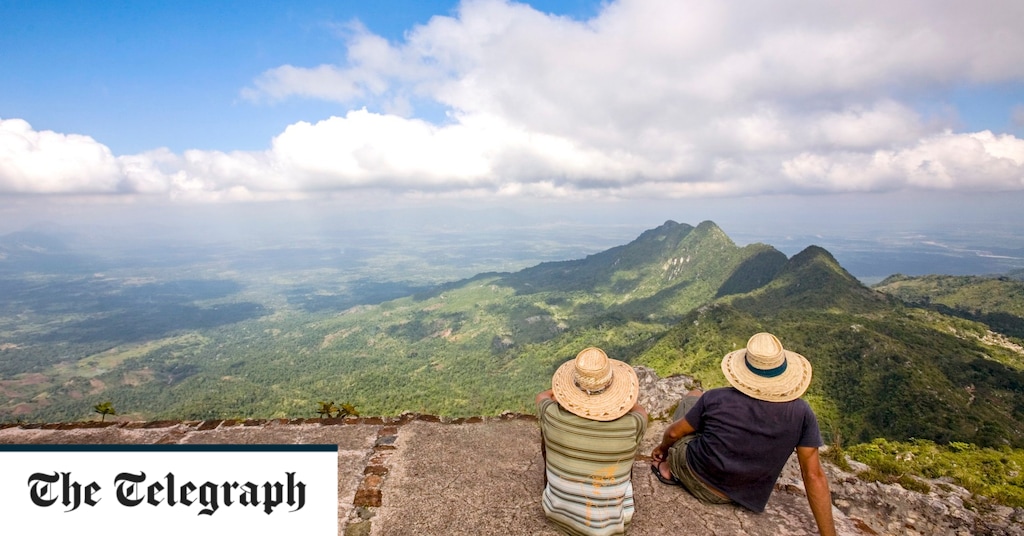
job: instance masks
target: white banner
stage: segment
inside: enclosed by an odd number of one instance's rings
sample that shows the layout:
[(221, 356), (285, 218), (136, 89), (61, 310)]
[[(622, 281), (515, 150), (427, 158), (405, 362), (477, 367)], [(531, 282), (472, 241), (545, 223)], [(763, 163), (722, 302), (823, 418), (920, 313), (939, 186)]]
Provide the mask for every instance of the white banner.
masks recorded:
[(188, 536), (238, 534), (271, 535), (337, 535), (338, 500), (337, 445), (0, 445), (0, 515), (33, 533), (89, 535), (134, 534)]

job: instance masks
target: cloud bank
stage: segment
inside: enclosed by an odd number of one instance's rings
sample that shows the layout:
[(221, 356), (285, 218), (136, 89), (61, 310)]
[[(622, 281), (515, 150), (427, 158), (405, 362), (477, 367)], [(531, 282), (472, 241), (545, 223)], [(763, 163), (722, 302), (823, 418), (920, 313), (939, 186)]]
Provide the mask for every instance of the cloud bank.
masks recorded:
[[(1008, 133), (960, 131), (955, 108), (936, 113), (928, 100), (957, 88), (1024, 83), (1024, 4), (1016, 0), (987, 2), (985, 9), (960, 2), (724, 1), (618, 0), (586, 22), (541, 13), (526, 5), (502, 0), (465, 0), (452, 16), (439, 16), (409, 30), (400, 42), (389, 42), (353, 21), (340, 42), (347, 60), (337, 65), (281, 65), (258, 74), (240, 94), (254, 105), (267, 106), (290, 98), (334, 101), (346, 112), (314, 123), (292, 123), (260, 152), (187, 151), (178, 155), (164, 149), (119, 157), (89, 136), (35, 130), (22, 119), (0, 119), (0, 194), (103, 194), (164, 196), (179, 201), (294, 199), (355, 191), (382, 191), (411, 196), (451, 196), (661, 198), (744, 196), (772, 193), (882, 192), (908, 189), (983, 191), (1024, 190), (1024, 141)], [(1019, 124), (1023, 102), (1007, 116), (1007, 124)], [(419, 111), (443, 109), (442, 120)]]

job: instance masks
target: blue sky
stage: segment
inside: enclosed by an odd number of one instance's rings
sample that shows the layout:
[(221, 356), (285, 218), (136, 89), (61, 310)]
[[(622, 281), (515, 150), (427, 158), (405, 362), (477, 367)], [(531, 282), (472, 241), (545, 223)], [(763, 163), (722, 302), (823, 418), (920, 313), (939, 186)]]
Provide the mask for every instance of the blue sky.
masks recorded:
[[(315, 121), (347, 111), (339, 104), (305, 100), (261, 105), (242, 101), (238, 93), (259, 73), (282, 64), (315, 65), (345, 60), (342, 26), (354, 20), (390, 41), (400, 41), (411, 27), (427, 23), (433, 15), (452, 15), (458, 2), (429, 0), (269, 2), (210, 2), (186, 0), (170, 2), (92, 1), (1, 1), (0, 68), (9, 82), (0, 93), (0, 118), (24, 118), (36, 128), (89, 135), (121, 155), (161, 147), (173, 149), (258, 150), (266, 148), (272, 137), (297, 120)], [(600, 1), (531, 1), (533, 7), (548, 13), (584, 19), (597, 13)]]
[(452, 2), (408, 1), (386, 3), (392, 8), (359, 12), (361, 7), (385, 5), (371, 2), (307, 2), (303, 3), (249, 2), (41, 2), (3, 2), (0, 67), (10, 82), (0, 94), (0, 117), (26, 119), (36, 128), (91, 135), (120, 155), (164, 146), (176, 151), (195, 148), (226, 150), (254, 150), (266, 148), (271, 137), (296, 120), (313, 121), (345, 111), (336, 105), (319, 102), (295, 102), (263, 107), (240, 101), (239, 91), (262, 71), (286, 63), (314, 65), (344, 59), (342, 44), (332, 26), (356, 19), (391, 39), (401, 39), (403, 32), (415, 24), (425, 23), (435, 13), (445, 14), (454, 7)]
[(662, 206), (735, 206), (750, 213), (767, 200), (785, 199), (790, 206), (835, 204), (856, 221), (858, 205), (868, 202), (924, 214), (940, 206), (906, 200), (963, 196), (973, 219), (992, 216), (986, 199), (1018, 198), (1024, 190), (1024, 6), (1018, 1), (988, 0), (982, 9), (961, 2), (780, 0), (776, 2), (645, 0), (546, 0), (231, 2), (6, 1), (0, 7), (0, 215), (26, 222), (42, 206), (88, 205), (109, 213), (125, 205), (338, 201), (361, 207), (460, 202), (518, 206), (587, 203), (633, 207)]

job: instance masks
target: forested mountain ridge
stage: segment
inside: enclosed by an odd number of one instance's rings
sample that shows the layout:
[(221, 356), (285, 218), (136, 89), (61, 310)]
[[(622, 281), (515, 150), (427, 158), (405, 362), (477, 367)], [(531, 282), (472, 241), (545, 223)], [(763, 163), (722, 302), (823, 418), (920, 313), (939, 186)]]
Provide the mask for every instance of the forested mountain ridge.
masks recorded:
[(868, 312), (891, 306), (892, 302), (883, 295), (866, 287), (844, 269), (828, 251), (816, 246), (809, 246), (786, 262), (771, 281), (759, 288), (752, 290), (747, 297), (738, 297), (734, 300), (747, 305), (749, 312), (770, 314), (785, 309), (857, 312)]
[(1009, 443), (1020, 447), (1024, 442), (1024, 355), (985, 340), (986, 325), (912, 307), (863, 286), (842, 269), (826, 251), (812, 247), (793, 257), (770, 284), (747, 294), (724, 298), (693, 311), (653, 347), (636, 359), (663, 373), (688, 371), (703, 381), (706, 387), (727, 385), (718, 366), (723, 353), (741, 347), (752, 332), (766, 330), (777, 334), (787, 347), (808, 357), (814, 368), (814, 378), (807, 396), (820, 415), (824, 433), (856, 442), (881, 437), (893, 439), (924, 438), (943, 443), (955, 440), (992, 446)]
[[(584, 292), (608, 297), (604, 301), (608, 307), (643, 315), (680, 315), (705, 302), (724, 288), (732, 288), (734, 292), (753, 289), (770, 279), (772, 268), (776, 269), (787, 261), (785, 255), (769, 246), (757, 243), (740, 249), (714, 222), (706, 221), (695, 227), (670, 221), (657, 228), (646, 231), (632, 242), (577, 260), (545, 263), (502, 277), (502, 282), (513, 287), (519, 295), (547, 292)], [(758, 260), (756, 275), (745, 264), (754, 259)]]
[(880, 291), (897, 297), (903, 301), (949, 314), (983, 322), (1004, 335), (1024, 339), (1024, 280), (1012, 279), (1012, 274), (991, 277), (934, 275), (915, 277), (896, 274), (878, 283), (874, 288)]
[[(761, 266), (785, 262), (785, 255), (764, 244), (738, 248), (712, 221), (694, 227), (668, 221), (627, 244), (575, 261), (545, 263), (513, 273), (489, 273), (376, 305), (362, 305), (342, 312), (275, 307), (237, 318), (232, 324), (200, 329), (188, 323), (185, 330), (152, 330), (152, 340), (118, 340), (118, 328), (94, 332), (103, 338), (58, 339), (62, 330), (42, 326), (38, 334), (15, 329), (3, 352), (11, 363), (22, 363), (22, 376), (0, 384), (9, 397), (6, 405), (0, 402), (0, 414), (52, 420), (87, 418), (90, 400), (110, 399), (119, 410), (143, 418), (192, 418), (308, 415), (318, 400), (331, 398), (349, 401), (368, 414), (395, 414), (406, 411), (460, 416), (530, 410), (532, 395), (546, 386), (555, 367), (587, 345), (601, 345), (613, 356), (627, 361), (652, 344), (687, 311), (714, 298), (730, 280), (733, 290), (751, 286), (758, 278), (747, 268), (754, 259)], [(120, 299), (107, 302), (138, 310), (90, 312), (89, 328), (114, 315), (130, 329), (129, 315), (145, 318), (148, 299), (167, 285), (147, 283), (120, 291), (106, 289)], [(201, 312), (245, 293), (220, 283), (218, 293), (195, 309)], [(42, 361), (32, 356), (44, 351), (50, 356)]]
[[(812, 246), (790, 258), (764, 243), (739, 247), (711, 221), (692, 226), (669, 221), (626, 244), (577, 260), (544, 263), (512, 273), (487, 273), (394, 300), (337, 311), (270, 305), (254, 309), (240, 284), (193, 285), (174, 295), (178, 309), (206, 314), (215, 312), (228, 321), (205, 327), (189, 324), (119, 339), (119, 329), (102, 329), (103, 338), (59, 339), (61, 325), (53, 321), (38, 332), (8, 328), (0, 351), (8, 362), (30, 364), (0, 378), (0, 417), (51, 421), (89, 418), (92, 405), (105, 401), (133, 418), (187, 419), (312, 416), (320, 399), (352, 403), (363, 415), (392, 415), (407, 411), (450, 416), (491, 415), (507, 411), (530, 412), (534, 393), (548, 387), (553, 369), (587, 345), (601, 345), (612, 357), (653, 367), (659, 374), (684, 373), (696, 376), (708, 387), (725, 384), (718, 366), (723, 353), (740, 347), (757, 331), (775, 332), (789, 348), (811, 358), (816, 374), (807, 396), (821, 417), (825, 435), (856, 441), (877, 437), (969, 441), (985, 445), (1022, 444), (1024, 359), (1011, 349), (986, 342), (987, 325), (908, 305), (860, 284), (824, 249)], [(127, 288), (113, 304), (151, 307), (144, 301), (171, 287), (158, 282)], [(140, 313), (108, 311), (78, 323), (82, 330), (112, 317), (128, 323)], [(214, 298), (186, 304), (192, 287), (202, 288)], [(30, 361), (42, 349), (53, 357)]]

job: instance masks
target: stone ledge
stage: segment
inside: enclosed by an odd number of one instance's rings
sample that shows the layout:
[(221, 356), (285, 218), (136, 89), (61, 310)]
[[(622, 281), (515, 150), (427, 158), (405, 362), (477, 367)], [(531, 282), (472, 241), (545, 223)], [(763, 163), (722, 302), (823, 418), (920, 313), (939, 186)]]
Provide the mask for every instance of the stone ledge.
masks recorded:
[(239, 426), (250, 427), (283, 426), (296, 426), (308, 424), (316, 424), (324, 426), (359, 425), (403, 425), (412, 422), (422, 422), (442, 424), (478, 424), (496, 421), (521, 420), (528, 421), (536, 421), (536, 415), (511, 412), (505, 412), (495, 416), (446, 417), (429, 414), (407, 412), (394, 416), (348, 416), (340, 418), (298, 418), (175, 420), (132, 421), (128, 420), (59, 422), (51, 423), (26, 423), (14, 422), (0, 423), (0, 430), (8, 428), (60, 430), (118, 427), (129, 429), (152, 429), (179, 426), (202, 431)]
[[(268, 419), (264, 424), (247, 426), (237, 421), (183, 421), (22, 424), (0, 427), (0, 443), (66, 444), (331, 443), (339, 444), (339, 534), (347, 536), (383, 536), (405, 534), (555, 535), (539, 505), (543, 468), (539, 453), (539, 437), (533, 416), (509, 415), (469, 419), (433, 420), (411, 413), (401, 417), (358, 419), (330, 425), (316, 419), (292, 420)], [(639, 536), (685, 532), (704, 534), (714, 531), (766, 536), (801, 536), (815, 534), (795, 461), (782, 475), (766, 514), (754, 514), (734, 508), (711, 508), (698, 503), (682, 490), (658, 483), (647, 469), (649, 454), (668, 423), (652, 420), (634, 465), (633, 483), (638, 511), (628, 535)], [(1010, 512), (993, 521), (987, 514), (969, 512), (939, 497), (926, 496), (895, 487), (863, 482), (828, 466), (841, 534), (992, 534), (1024, 536), (1024, 512)]]

